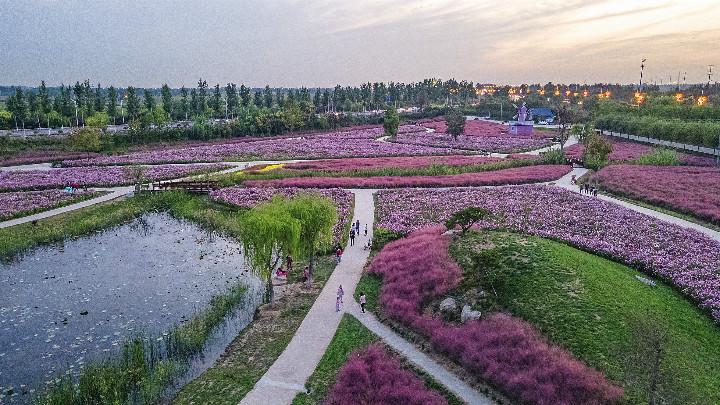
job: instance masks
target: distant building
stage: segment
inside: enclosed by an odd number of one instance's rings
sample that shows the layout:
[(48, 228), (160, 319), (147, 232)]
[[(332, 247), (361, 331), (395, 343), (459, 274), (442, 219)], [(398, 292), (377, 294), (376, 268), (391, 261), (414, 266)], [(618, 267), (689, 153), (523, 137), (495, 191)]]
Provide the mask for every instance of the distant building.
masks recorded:
[(538, 121), (546, 121), (550, 122), (554, 121), (555, 116), (553, 111), (549, 108), (531, 108), (530, 111), (534, 119)]

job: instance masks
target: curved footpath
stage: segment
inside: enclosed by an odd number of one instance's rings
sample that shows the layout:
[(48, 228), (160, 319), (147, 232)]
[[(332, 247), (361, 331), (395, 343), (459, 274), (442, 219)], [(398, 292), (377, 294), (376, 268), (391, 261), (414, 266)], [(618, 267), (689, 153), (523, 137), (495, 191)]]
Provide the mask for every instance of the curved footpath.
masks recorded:
[[(290, 405), (297, 394), (305, 391), (304, 385), (314, 371), (325, 352), (336, 331), (344, 312), (351, 313), (367, 327), (385, 341), (389, 346), (403, 354), (406, 358), (429, 374), (466, 403), (483, 405), (493, 403), (455, 376), (377, 320), (369, 313), (362, 314), (352, 296), (371, 252), (362, 248), (371, 239), (375, 213), (373, 196), (375, 189), (351, 190), (355, 196), (355, 208), (353, 221), (359, 220), (363, 230), (366, 223), (368, 227), (368, 236), (357, 236), (355, 246), (347, 246), (341, 262), (335, 269), (290, 342), (283, 352), (239, 404), (246, 405), (266, 404), (271, 405)], [(336, 291), (342, 284), (347, 299), (341, 312), (335, 312)]]
[[(713, 239), (720, 242), (720, 232), (714, 230), (693, 222), (655, 210), (647, 208), (603, 194), (598, 194), (596, 198), (622, 206), (629, 209), (658, 219), (673, 224), (700, 232)], [(572, 171), (557, 181), (548, 183), (580, 194), (579, 186), (572, 184), (572, 176), (575, 175), (577, 179), (589, 171), (585, 168), (573, 168)]]

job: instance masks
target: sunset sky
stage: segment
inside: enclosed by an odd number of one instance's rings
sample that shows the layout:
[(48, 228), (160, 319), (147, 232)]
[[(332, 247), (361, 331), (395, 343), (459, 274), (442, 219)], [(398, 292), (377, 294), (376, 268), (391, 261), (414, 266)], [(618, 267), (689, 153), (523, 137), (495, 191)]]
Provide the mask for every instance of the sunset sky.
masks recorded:
[(677, 72), (687, 72), (687, 82), (705, 82), (708, 64), (720, 65), (720, 0), (507, 0), (502, 2), (471, 0), (374, 0), (352, 1), (328, 0), (158, 0), (150, 1), (0, 0), (0, 84), (36, 84), (43, 79), (52, 85), (86, 79), (108, 85), (158, 86), (165, 82), (174, 87), (194, 85), (200, 75), (210, 83), (242, 82), (254, 86), (314, 86), (353, 85), (366, 81), (413, 81), (428, 77), (468, 79), (477, 82), (513, 83), (532, 82), (638, 82), (640, 60), (646, 57), (646, 80), (666, 83), (677, 80)]

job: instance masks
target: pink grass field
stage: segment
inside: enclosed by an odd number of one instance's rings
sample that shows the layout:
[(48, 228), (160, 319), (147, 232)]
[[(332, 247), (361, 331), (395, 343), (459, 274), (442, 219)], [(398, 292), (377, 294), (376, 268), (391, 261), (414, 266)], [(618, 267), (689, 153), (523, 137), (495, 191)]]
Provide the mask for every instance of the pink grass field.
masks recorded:
[[(433, 156), (399, 157), (357, 158), (341, 159), (321, 160), (293, 163), (284, 165), (282, 170), (303, 170), (337, 172), (361, 170), (368, 170), (388, 168), (421, 168), (436, 165), (461, 166), (466, 165), (477, 165), (501, 162), (506, 159), (500, 158), (465, 155), (450, 155), (448, 156)], [(534, 156), (524, 155), (532, 158)]]
[(407, 405), (440, 405), (447, 404), (446, 400), (436, 392), (426, 388), (424, 382), (412, 372), (402, 368), (400, 362), (379, 345), (372, 345), (351, 354), (349, 359), (338, 372), (335, 383), (330, 390), (325, 405), (355, 405), (359, 404), (370, 405), (398, 404)]
[(611, 165), (602, 169), (592, 177), (591, 181), (597, 181), (603, 189), (622, 196), (643, 201), (695, 216), (716, 223), (720, 223), (720, 169), (711, 167), (663, 166)]
[(538, 165), (483, 172), (466, 173), (454, 175), (426, 176), (385, 176), (363, 177), (301, 177), (267, 180), (249, 180), (242, 183), (248, 187), (289, 187), (312, 188), (388, 188), (411, 187), (451, 187), (474, 186), (487, 186), (544, 182), (556, 180), (570, 172), (571, 167), (564, 165)]
[[(604, 137), (612, 144), (612, 151), (607, 159), (612, 163), (632, 162), (649, 153), (654, 149), (651, 146), (634, 142), (622, 141), (608, 137)], [(678, 152), (678, 158), (681, 164), (691, 166), (712, 166), (714, 162), (711, 157), (692, 155)], [(584, 144), (574, 144), (565, 149), (566, 156), (570, 159), (577, 160), (581, 160), (584, 152)]]
[(406, 237), (387, 244), (373, 260), (367, 271), (382, 276), (383, 282), (380, 295), (381, 309), (387, 316), (426, 337), (435, 350), (451, 358), (477, 377), (487, 382), (511, 398), (521, 402), (545, 405), (556, 404), (604, 404), (616, 402), (623, 394), (623, 390), (607, 381), (601, 373), (588, 367), (561, 348), (550, 344), (528, 323), (504, 313), (497, 313), (460, 325), (447, 324), (441, 319), (422, 314), (424, 304), (443, 295), (457, 285), (461, 277), (461, 270), (448, 253), (450, 238), (440, 234), (446, 229), (441, 226), (431, 226), (414, 232)]

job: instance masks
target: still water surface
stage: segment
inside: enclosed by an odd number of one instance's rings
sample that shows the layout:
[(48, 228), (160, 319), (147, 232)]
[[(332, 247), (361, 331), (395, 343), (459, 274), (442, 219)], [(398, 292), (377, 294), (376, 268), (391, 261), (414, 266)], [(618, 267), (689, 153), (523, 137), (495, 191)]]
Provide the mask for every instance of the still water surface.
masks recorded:
[(245, 269), (240, 246), (237, 242), (209, 233), (192, 223), (177, 220), (164, 213), (151, 213), (126, 224), (58, 244), (34, 249), (10, 263), (0, 263), (0, 403), (28, 403), (33, 393), (62, 372), (74, 372), (90, 361), (104, 357), (120, 348), (126, 339), (138, 336), (160, 336), (173, 326), (183, 322), (204, 308), (212, 297), (239, 283), (250, 286), (245, 305), (230, 317), (230, 321), (213, 339), (204, 359), (191, 367), (192, 374), (199, 374), (237, 333), (250, 322), (255, 308), (261, 301), (262, 283)]

